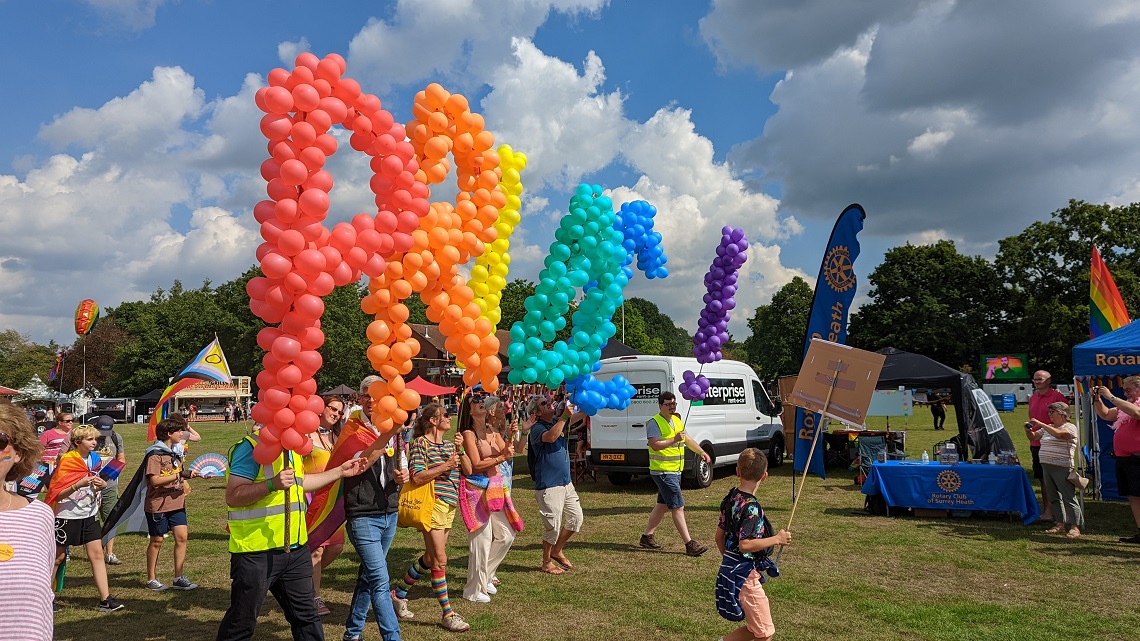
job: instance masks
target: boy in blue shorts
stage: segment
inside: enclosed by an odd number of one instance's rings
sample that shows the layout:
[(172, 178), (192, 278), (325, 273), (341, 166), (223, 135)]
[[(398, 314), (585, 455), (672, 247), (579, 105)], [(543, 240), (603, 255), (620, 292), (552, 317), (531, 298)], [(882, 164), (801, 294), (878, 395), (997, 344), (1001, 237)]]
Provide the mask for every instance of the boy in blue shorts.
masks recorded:
[(180, 590), (191, 590), (199, 587), (184, 576), (184, 566), (188, 537), (188, 523), (185, 510), (186, 496), (183, 480), (196, 477), (194, 473), (184, 467), (182, 457), (174, 448), (181, 438), (186, 423), (173, 419), (165, 419), (156, 426), (156, 442), (146, 450), (145, 472), (147, 485), (144, 507), (150, 537), (150, 543), (147, 550), (147, 589), (160, 592), (168, 587), (156, 578), (157, 561), (166, 535), (172, 533), (175, 541), (174, 554), (174, 577), (172, 588)]
[(791, 544), (791, 535), (785, 529), (773, 535), (773, 529), (755, 495), (758, 485), (767, 478), (767, 458), (757, 448), (747, 448), (739, 456), (736, 473), (740, 480), (739, 487), (731, 490), (722, 502), (719, 522), (716, 534), (716, 543), (723, 556), (716, 583), (716, 600), (718, 612), (729, 621), (745, 621), (745, 625), (724, 637), (720, 641), (765, 641), (773, 637), (775, 630), (767, 597), (762, 586), (767, 579), (765, 573), (773, 577), (778, 576), (778, 569), (770, 557), (773, 546)]

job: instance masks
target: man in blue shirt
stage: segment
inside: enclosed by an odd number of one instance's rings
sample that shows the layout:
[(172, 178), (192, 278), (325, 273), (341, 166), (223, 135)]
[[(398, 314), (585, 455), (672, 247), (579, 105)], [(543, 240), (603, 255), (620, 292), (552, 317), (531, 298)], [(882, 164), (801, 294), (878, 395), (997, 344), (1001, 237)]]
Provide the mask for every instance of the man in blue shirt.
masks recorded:
[[(580, 531), (584, 518), (579, 499), (571, 480), (570, 463), (565, 430), (570, 414), (565, 404), (554, 405), (547, 397), (535, 396), (528, 401), (527, 413), (537, 418), (528, 438), (528, 443), (535, 457), (534, 473), (536, 502), (544, 524), (542, 572), (558, 575), (574, 567), (563, 552), (563, 548), (572, 535)], [(555, 422), (556, 412), (559, 416)]]

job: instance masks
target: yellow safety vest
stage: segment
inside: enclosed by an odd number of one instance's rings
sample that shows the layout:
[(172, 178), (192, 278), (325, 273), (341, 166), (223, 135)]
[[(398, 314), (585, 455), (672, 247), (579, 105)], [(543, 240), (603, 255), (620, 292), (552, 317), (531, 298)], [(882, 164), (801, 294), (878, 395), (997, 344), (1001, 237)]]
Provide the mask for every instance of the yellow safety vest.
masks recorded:
[[(285, 451), (270, 465), (262, 465), (252, 483), (260, 483), (275, 476), (285, 468), (286, 456), (294, 463), (296, 483), (287, 492), (276, 489), (257, 502), (247, 506), (237, 507), (228, 506), (229, 549), (230, 553), (244, 553), (283, 549), (285, 545), (286, 522), (285, 518), (287, 495), (289, 502), (289, 540), (291, 547), (305, 544), (308, 538), (305, 514), (307, 509), (302, 482), (304, 475), (304, 468), (295, 464), (292, 452)], [(242, 440), (255, 447), (256, 441), (251, 435)], [(241, 442), (230, 448), (229, 454), (231, 461), (235, 450)]]
[[(652, 472), (683, 472), (684, 466), (685, 444), (683, 442), (657, 451), (649, 446), (649, 467)], [(683, 430), (683, 425), (678, 417), (670, 415), (670, 420), (666, 421), (662, 415), (658, 414), (651, 418), (659, 425), (662, 440), (672, 439), (677, 433)]]

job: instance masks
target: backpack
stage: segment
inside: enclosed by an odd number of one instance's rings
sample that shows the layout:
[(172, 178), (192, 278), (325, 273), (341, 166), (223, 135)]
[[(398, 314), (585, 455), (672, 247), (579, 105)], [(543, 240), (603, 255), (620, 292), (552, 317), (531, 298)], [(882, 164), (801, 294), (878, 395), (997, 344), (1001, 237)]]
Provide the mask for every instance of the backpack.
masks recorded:
[[(535, 453), (536, 445), (532, 436), (534, 434), (533, 430), (528, 436), (527, 461), (528, 470), (532, 481), (537, 481), (536, 472), (537, 455)], [(540, 445), (541, 443), (541, 438), (537, 440)]]

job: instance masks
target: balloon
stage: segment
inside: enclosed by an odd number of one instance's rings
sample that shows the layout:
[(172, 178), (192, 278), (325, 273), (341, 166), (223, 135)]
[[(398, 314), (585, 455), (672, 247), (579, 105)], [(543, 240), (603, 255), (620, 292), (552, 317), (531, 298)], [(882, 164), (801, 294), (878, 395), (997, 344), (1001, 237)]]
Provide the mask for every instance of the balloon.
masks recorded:
[[(734, 294), (739, 268), (745, 263), (748, 244), (745, 231), (725, 225), (721, 231), (721, 240), (716, 250), (716, 256), (704, 278), (707, 293), (702, 297), (705, 304), (698, 321), (698, 330), (693, 338), (693, 354), (702, 365), (722, 360), (721, 347), (728, 342), (727, 327), (731, 311), (735, 306)], [(682, 374), (687, 386), (682, 386), (682, 396), (691, 401), (704, 399), (710, 388), (710, 381), (705, 377), (688, 370)]]
[(88, 334), (96, 325), (100, 317), (100, 309), (97, 303), (91, 299), (85, 299), (79, 303), (76, 310), (75, 317), (75, 330), (77, 335), (82, 337)]
[[(632, 387), (619, 390), (612, 382), (602, 383), (593, 379), (592, 372), (600, 356), (601, 348), (617, 331), (610, 318), (623, 301), (623, 289), (633, 271), (625, 269), (640, 246), (644, 254), (661, 249), (644, 232), (656, 210), (644, 201), (624, 204), (620, 213), (614, 213), (611, 199), (603, 195), (601, 187), (583, 184), (578, 187), (560, 223), (534, 293), (523, 302), (527, 314), (511, 328), (512, 344), (508, 351), (508, 360), (512, 368), (509, 379), (520, 379), (514, 371), (522, 370), (521, 381), (540, 383), (553, 389), (565, 381), (567, 389), (588, 414), (604, 407), (616, 407), (633, 395)], [(576, 287), (582, 287), (585, 295), (572, 317), (573, 331), (569, 341), (554, 341), (557, 332), (565, 328), (570, 301), (576, 300)], [(664, 253), (654, 253), (655, 261), (647, 267), (658, 274)], [(544, 344), (555, 342), (548, 350)]]

